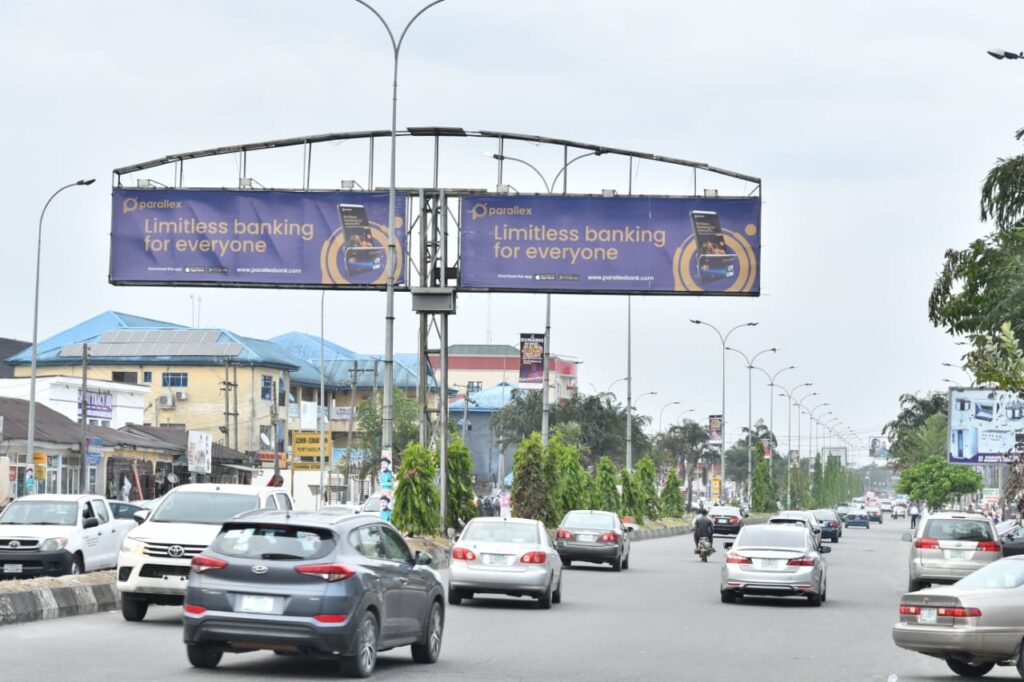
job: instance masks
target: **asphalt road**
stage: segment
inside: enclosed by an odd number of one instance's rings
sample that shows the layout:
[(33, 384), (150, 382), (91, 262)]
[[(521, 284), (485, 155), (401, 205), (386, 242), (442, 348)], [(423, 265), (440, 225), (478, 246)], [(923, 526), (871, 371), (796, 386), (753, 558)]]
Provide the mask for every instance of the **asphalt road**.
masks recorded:
[[(538, 680), (635, 680), (882, 681), (960, 680), (942, 662), (896, 648), (891, 639), (891, 626), (897, 618), (897, 603), (906, 583), (906, 545), (899, 537), (909, 526), (902, 520), (864, 529), (850, 529), (829, 556), (829, 600), (820, 608), (809, 607), (804, 600), (746, 599), (734, 604), (721, 604), (718, 593), (722, 546), (707, 565), (693, 555), (689, 536), (634, 543), (630, 570), (615, 574), (604, 568), (574, 568), (564, 573), (564, 602), (548, 611), (537, 610), (531, 601), (499, 598), (466, 602), (460, 607), (449, 607), (442, 657), (436, 665), (413, 664), (407, 648), (381, 654), (375, 679)], [(177, 608), (152, 606), (144, 623), (125, 623), (117, 612), (0, 628), (0, 679), (27, 682), (137, 680), (298, 680), (337, 679), (336, 668), (329, 662), (259, 653), (226, 656), (217, 670), (203, 672), (189, 667), (181, 639), (181, 619)], [(1020, 679), (1010, 668), (996, 668), (986, 679)]]

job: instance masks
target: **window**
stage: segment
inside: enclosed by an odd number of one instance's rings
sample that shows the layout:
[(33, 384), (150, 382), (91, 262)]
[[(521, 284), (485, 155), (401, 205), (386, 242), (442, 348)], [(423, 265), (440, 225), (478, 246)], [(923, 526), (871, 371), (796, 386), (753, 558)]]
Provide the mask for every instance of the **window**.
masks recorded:
[(287, 495), (283, 493), (279, 493), (274, 496), (277, 498), (277, 504), (280, 509), (289, 510), (294, 509)]
[(162, 387), (188, 387), (188, 374), (179, 372), (166, 372), (162, 374)]
[(148, 384), (152, 382), (152, 372), (150, 371), (144, 371), (143, 374), (143, 383)]
[(471, 521), (464, 530), (461, 539), (465, 541), (482, 543), (489, 542), (502, 542), (522, 544), (529, 543), (540, 543), (537, 523), (517, 522), (493, 523)]
[(215, 551), (226, 555), (258, 559), (285, 560), (303, 560), (323, 558), (333, 551), (335, 544), (333, 536), (329, 531), (292, 527), (249, 525), (239, 523), (226, 526), (213, 542), (212, 546)]
[(381, 533), (381, 527), (376, 525), (369, 525), (354, 530), (350, 535), (350, 541), (357, 551), (367, 558), (374, 559), (386, 559), (387, 555), (383, 543), (383, 539)]
[(266, 498), (263, 505), (264, 508), (277, 509), (278, 505), (276, 499), (277, 495), (271, 495)]
[(96, 502), (91, 504), (95, 511), (97, 517), (99, 518), (100, 524), (104, 524), (109, 521), (109, 517), (107, 511), (105, 507), (102, 503)]
[(261, 392), (260, 394), (261, 400), (268, 401), (272, 400), (273, 388), (273, 381), (271, 376), (267, 375), (262, 375), (261, 380)]
[(468, 381), (467, 384), (467, 394), (470, 394), (478, 392), (482, 390), (482, 381)]
[(392, 561), (409, 564), (413, 563), (413, 557), (411, 552), (404, 540), (393, 530), (387, 527), (381, 527), (385, 548), (388, 556)]
[(132, 384), (137, 384), (138, 374), (137, 372), (114, 371), (112, 374), (112, 381), (114, 382)]

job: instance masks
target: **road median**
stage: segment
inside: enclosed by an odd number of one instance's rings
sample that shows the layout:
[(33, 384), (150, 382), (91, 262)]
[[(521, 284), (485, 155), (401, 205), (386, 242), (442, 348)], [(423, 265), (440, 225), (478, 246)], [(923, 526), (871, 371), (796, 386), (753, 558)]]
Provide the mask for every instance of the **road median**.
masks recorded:
[(116, 588), (114, 571), (98, 571), (82, 575), (7, 581), (0, 583), (0, 626), (114, 610), (120, 608), (120, 596)]

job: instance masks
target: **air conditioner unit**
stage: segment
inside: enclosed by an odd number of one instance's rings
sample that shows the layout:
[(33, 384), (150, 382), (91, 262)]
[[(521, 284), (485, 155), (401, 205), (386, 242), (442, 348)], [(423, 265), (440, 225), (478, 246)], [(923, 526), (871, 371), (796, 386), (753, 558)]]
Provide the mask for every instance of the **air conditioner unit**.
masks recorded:
[(157, 404), (160, 409), (173, 409), (175, 404), (175, 398), (174, 394), (167, 394), (158, 396), (158, 400)]
[(183, 401), (188, 399), (188, 395), (187, 391), (182, 390), (180, 391), (175, 391), (175, 396), (177, 400)]

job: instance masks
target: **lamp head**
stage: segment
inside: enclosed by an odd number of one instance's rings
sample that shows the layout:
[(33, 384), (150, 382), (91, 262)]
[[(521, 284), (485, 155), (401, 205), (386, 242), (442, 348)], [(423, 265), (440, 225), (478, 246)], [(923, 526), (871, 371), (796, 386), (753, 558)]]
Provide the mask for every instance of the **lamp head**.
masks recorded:
[(83, 179), (76, 182), (76, 185), (85, 186), (92, 185), (95, 181), (94, 177), (91, 179)]
[(690, 322), (694, 324), (702, 324), (704, 323), (700, 320), (696, 319), (691, 319)]
[(758, 326), (759, 323), (757, 322), (749, 322), (744, 326), (753, 327)]

